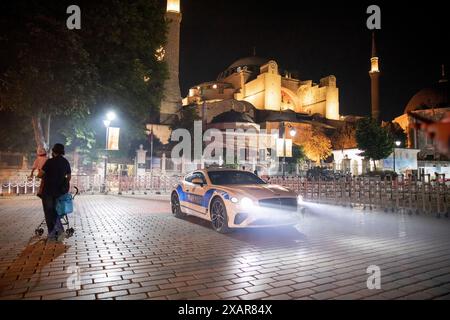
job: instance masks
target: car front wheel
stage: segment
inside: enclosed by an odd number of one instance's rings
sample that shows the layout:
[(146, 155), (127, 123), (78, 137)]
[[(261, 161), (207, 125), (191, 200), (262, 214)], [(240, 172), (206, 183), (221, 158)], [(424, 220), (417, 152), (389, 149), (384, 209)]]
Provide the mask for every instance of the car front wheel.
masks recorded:
[(178, 195), (174, 192), (171, 197), (171, 205), (172, 213), (175, 217), (180, 218), (184, 218), (186, 215), (182, 212), (180, 203)]
[(228, 218), (226, 209), (225, 205), (221, 199), (219, 198), (215, 198), (211, 204), (211, 221), (213, 229), (218, 232), (223, 234), (228, 233), (230, 232), (230, 228), (228, 226)]

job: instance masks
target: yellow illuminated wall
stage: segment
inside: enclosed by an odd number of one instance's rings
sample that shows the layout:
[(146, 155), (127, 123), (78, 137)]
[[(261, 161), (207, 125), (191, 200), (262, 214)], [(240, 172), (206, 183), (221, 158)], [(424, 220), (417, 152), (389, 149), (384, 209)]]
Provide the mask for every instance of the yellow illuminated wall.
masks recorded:
[[(221, 93), (216, 89), (209, 90), (208, 95), (200, 95), (192, 90), (183, 105), (188, 105), (192, 103), (197, 103), (203, 99), (211, 101), (215, 100), (234, 99), (251, 103), (256, 109), (261, 110), (281, 111), (289, 109), (299, 113), (319, 114), (329, 119), (336, 120), (340, 120), (339, 109), (339, 90), (336, 85), (336, 77), (331, 75), (321, 79), (319, 84), (311, 82), (312, 80), (303, 81), (280, 75), (276, 61), (271, 61), (260, 67), (260, 74), (254, 79), (249, 81), (250, 72), (244, 71), (234, 73), (221, 81), (231, 85), (230, 92), (225, 94)], [(225, 112), (229, 110), (218, 110), (219, 113)]]
[[(267, 72), (263, 73), (265, 85), (265, 110), (279, 111), (281, 107), (281, 77), (278, 73), (278, 67), (275, 61), (270, 61), (267, 66)], [(261, 71), (265, 71), (263, 66)]]

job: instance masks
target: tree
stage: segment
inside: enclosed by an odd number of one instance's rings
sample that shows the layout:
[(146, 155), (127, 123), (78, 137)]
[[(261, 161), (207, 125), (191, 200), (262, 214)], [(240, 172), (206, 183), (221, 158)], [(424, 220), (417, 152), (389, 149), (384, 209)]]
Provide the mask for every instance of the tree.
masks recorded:
[(167, 66), (156, 53), (160, 47), (165, 44), (167, 28), (164, 16), (164, 8), (158, 0), (138, 0), (134, 1), (112, 0), (83, 0), (80, 5), (84, 14), (81, 34), (84, 40), (85, 47), (98, 71), (101, 85), (98, 95), (97, 108), (100, 112), (104, 112), (103, 106), (108, 105), (112, 106), (121, 112), (121, 121), (127, 121), (134, 124), (129, 129), (135, 128), (140, 132), (133, 132), (142, 136), (146, 130), (145, 125), (159, 118), (159, 108), (163, 93), (164, 82), (167, 77)]
[(376, 171), (376, 160), (386, 159), (393, 151), (394, 145), (394, 141), (392, 137), (389, 133), (387, 129), (382, 127), (376, 122), (371, 119), (367, 118), (360, 119), (357, 124), (356, 135), (357, 144), (359, 149), (363, 151), (361, 155), (368, 159), (372, 159)]
[(120, 114), (121, 138), (121, 147), (127, 151), (139, 147), (132, 145), (137, 141), (145, 140), (146, 124), (159, 115), (159, 107), (163, 92), (163, 85), (167, 75), (166, 65), (155, 53), (166, 41), (166, 23), (164, 17), (164, 8), (158, 0), (121, 1), (117, 0), (78, 1), (82, 14), (81, 30), (67, 30), (66, 25), (66, 8), (73, 2), (65, 0), (19, 0), (5, 4), (2, 10), (6, 18), (0, 22), (1, 29), (5, 31), (5, 36), (0, 38), (0, 109), (9, 110), (18, 116), (26, 118), (32, 123), (37, 146), (44, 144), (45, 136), (43, 120), (50, 117), (64, 122), (55, 126), (61, 129), (53, 132), (73, 146), (80, 144), (92, 149), (104, 147), (104, 127), (93, 119), (102, 118), (109, 108)]
[(386, 129), (392, 138), (394, 142), (396, 141), (400, 141), (402, 146), (405, 147), (407, 146), (407, 135), (401, 126), (396, 122), (386, 122), (383, 127), (386, 128)]
[(356, 137), (356, 131), (355, 127), (347, 123), (343, 126), (338, 128), (335, 132), (332, 137), (332, 143), (335, 150), (339, 149), (340, 150), (356, 148), (357, 144)]
[[(100, 88), (97, 92), (97, 102), (93, 109), (91, 117), (95, 119), (102, 119), (109, 108), (117, 113), (117, 119), (113, 124), (121, 127), (120, 141), (120, 151), (111, 153), (110, 157), (122, 158), (133, 157), (137, 148), (142, 144), (147, 148), (148, 140), (146, 124), (155, 122), (159, 117), (159, 108), (163, 93), (164, 82), (167, 77), (167, 66), (156, 53), (160, 47), (165, 44), (167, 30), (164, 15), (164, 8), (158, 0), (139, 0), (133, 1), (111, 0), (99, 0), (93, 1), (83, 0), (80, 5), (84, 14), (81, 34), (84, 40), (85, 47), (98, 71), (99, 75)], [(89, 128), (94, 131), (98, 146), (103, 150), (105, 129), (101, 123), (93, 122)]]
[(194, 122), (197, 121), (201, 120), (201, 118), (198, 114), (197, 108), (194, 104), (189, 106), (184, 106), (180, 111), (180, 116), (176, 118), (174, 123), (171, 125), (171, 129), (174, 130), (178, 128), (183, 128), (188, 130), (191, 134), (193, 137), (194, 131)]
[(332, 153), (331, 151), (332, 145), (330, 140), (321, 130), (317, 129), (313, 129), (310, 137), (303, 142), (304, 151), (307, 157), (311, 160), (319, 164), (323, 160), (327, 159)]
[(301, 164), (306, 158), (305, 152), (303, 146), (294, 144), (292, 147), (292, 157), (288, 158), (286, 158), (286, 162), (289, 164)]
[(0, 117), (2, 124), (0, 127), (0, 151), (20, 152), (26, 154), (30, 153), (36, 150), (35, 143), (32, 139), (21, 139), (18, 137), (33, 137), (33, 131), (31, 125), (23, 125), (25, 124), (29, 124), (29, 118), (19, 116), (9, 111), (0, 111)]
[(302, 165), (306, 159), (306, 157), (303, 146), (299, 145), (293, 144), (292, 149), (292, 157), (290, 157), (286, 158), (287, 168), (288, 171), (295, 171), (298, 166), (298, 165)]
[[(31, 20), (25, 19), (24, 25), (10, 32), (5, 42), (15, 59), (11, 58), (11, 65), (3, 74), (0, 90), (0, 109), (14, 112), (17, 116), (27, 118), (33, 129), (34, 139), (37, 147), (41, 146), (48, 148), (43, 127), (43, 120), (56, 115), (69, 115), (75, 119), (80, 118), (88, 112), (88, 107), (93, 101), (93, 92), (96, 86), (96, 72), (89, 60), (89, 55), (84, 49), (78, 34), (69, 31), (63, 24), (50, 17), (38, 15)], [(2, 29), (8, 26), (2, 25)]]

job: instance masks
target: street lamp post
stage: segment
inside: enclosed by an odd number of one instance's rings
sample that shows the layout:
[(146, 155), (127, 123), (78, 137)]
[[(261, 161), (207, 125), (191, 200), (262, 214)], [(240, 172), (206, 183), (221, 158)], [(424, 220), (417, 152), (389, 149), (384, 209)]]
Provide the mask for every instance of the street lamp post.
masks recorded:
[(154, 141), (153, 130), (153, 126), (151, 127), (150, 136), (150, 141), (151, 145), (150, 154), (150, 188), (153, 193), (153, 155)]
[[(396, 171), (396, 148), (394, 148), (393, 157), (393, 170), (395, 174)], [(396, 147), (400, 147), (401, 145), (401, 141), (398, 140), (396, 141), (395, 142)]]
[(106, 115), (106, 119), (103, 122), (105, 126), (106, 130), (105, 149), (104, 171), (104, 173), (103, 193), (107, 193), (107, 175), (108, 155), (108, 147), (109, 129), (111, 125), (111, 122), (116, 119), (116, 115), (114, 112), (110, 112)]
[[(281, 124), (280, 128), (281, 130), (283, 142), (283, 155), (282, 170), (282, 174), (283, 178), (285, 177), (285, 173), (286, 155), (286, 132), (285, 134), (286, 123), (283, 121)], [(290, 128), (290, 129), (289, 133), (291, 137), (295, 137), (296, 133), (297, 133), (296, 129), (289, 124), (286, 125)]]

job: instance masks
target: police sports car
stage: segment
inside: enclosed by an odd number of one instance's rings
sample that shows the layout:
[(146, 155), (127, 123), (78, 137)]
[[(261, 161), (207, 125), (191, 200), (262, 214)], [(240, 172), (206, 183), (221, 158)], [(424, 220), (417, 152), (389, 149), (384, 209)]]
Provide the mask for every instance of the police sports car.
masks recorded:
[(251, 172), (228, 169), (204, 169), (188, 174), (175, 188), (171, 194), (171, 206), (173, 215), (181, 219), (187, 215), (193, 215), (211, 221), (213, 228), (220, 233), (225, 233), (234, 228), (246, 228), (267, 227), (291, 225), (298, 223), (298, 207), (302, 199), (294, 192), (281, 186), (268, 184)]

